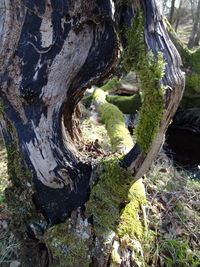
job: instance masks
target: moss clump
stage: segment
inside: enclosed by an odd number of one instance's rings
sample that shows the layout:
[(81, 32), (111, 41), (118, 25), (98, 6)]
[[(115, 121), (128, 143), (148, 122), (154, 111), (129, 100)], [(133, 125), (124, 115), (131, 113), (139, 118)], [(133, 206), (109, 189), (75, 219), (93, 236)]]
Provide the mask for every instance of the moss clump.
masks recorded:
[(172, 27), (166, 19), (166, 21), (167, 29), (169, 33), (171, 39), (174, 44), (179, 52), (182, 60), (184, 69), (186, 72), (186, 81), (184, 94), (180, 106), (184, 108), (200, 107), (200, 48), (194, 51), (189, 50), (181, 41)]
[(118, 78), (114, 77), (115, 78), (110, 79), (105, 85), (101, 87), (102, 90), (106, 92), (106, 91), (110, 91), (120, 89), (121, 87), (121, 83)]
[(131, 137), (127, 128), (126, 128), (124, 115), (122, 113), (115, 105), (109, 103), (105, 100), (106, 96), (106, 93), (101, 89), (96, 89), (93, 95), (93, 98), (98, 102), (100, 107), (99, 107), (102, 120), (105, 124), (108, 135), (109, 135), (113, 151), (124, 152), (131, 149), (133, 146), (133, 142)]
[(166, 25), (167, 30), (171, 40), (172, 40), (173, 43), (176, 47), (182, 59), (184, 66), (190, 58), (192, 52), (188, 49), (186, 45), (185, 46), (179, 38), (178, 38), (177, 34), (174, 29), (165, 17), (164, 21)]
[(123, 211), (121, 215), (121, 222), (118, 227), (118, 233), (120, 237), (122, 237), (127, 235), (131, 238), (134, 239), (135, 237), (140, 239), (142, 238), (144, 234), (144, 230), (145, 230), (138, 213), (141, 209), (141, 205), (144, 205), (148, 202), (146, 202), (144, 186), (141, 179), (137, 181), (131, 186), (128, 196), (128, 200), (130, 201), (126, 206)]
[(125, 33), (127, 41), (127, 47), (125, 50), (123, 57), (123, 63), (125, 67), (128, 71), (136, 71), (141, 81), (141, 87), (142, 91), (141, 96), (142, 102), (142, 106), (139, 112), (139, 122), (136, 129), (136, 134), (137, 140), (141, 146), (143, 152), (147, 153), (149, 151), (151, 144), (155, 137), (158, 131), (160, 121), (162, 117), (164, 108), (164, 98), (165, 88), (162, 84), (162, 78), (164, 74), (165, 62), (164, 62), (162, 53), (157, 53), (157, 59), (153, 56), (152, 52), (147, 52), (144, 39), (144, 17), (142, 12), (138, 12), (137, 16), (134, 20), (132, 28), (126, 29)]
[(27, 226), (30, 222), (32, 224), (39, 221), (39, 215), (37, 214), (32, 201), (32, 196), (34, 192), (32, 181), (33, 177), (31, 172), (26, 169), (23, 163), (21, 155), (15, 142), (11, 144), (7, 144), (8, 170), (8, 174), (9, 178), (12, 183), (12, 186), (5, 189), (6, 201), (11, 212), (12, 212), (12, 216), (10, 224), (10, 228), (19, 239), (23, 239), (23, 235), (27, 230)]
[(190, 67), (191, 65), (192, 70), (197, 73), (200, 74), (200, 48), (199, 48), (193, 52), (191, 52), (191, 56), (188, 63), (187, 63)]
[[(146, 202), (144, 193), (143, 188), (143, 184), (139, 181), (134, 183), (132, 175), (126, 170), (120, 167), (118, 158), (110, 158), (102, 161), (102, 166), (103, 170), (101, 172), (102, 174), (99, 181), (97, 185), (94, 186), (91, 192), (90, 199), (86, 206), (86, 212), (88, 216), (92, 216), (95, 235), (100, 238), (102, 237), (105, 238), (113, 231), (121, 236), (128, 235), (137, 237), (141, 237), (144, 228), (141, 221), (139, 219), (140, 206)], [(125, 209), (123, 207), (126, 205)]]
[(110, 103), (114, 104), (115, 105), (125, 114), (135, 114), (140, 107), (141, 105), (141, 100), (140, 95), (136, 94), (138, 95), (128, 96), (120, 96), (108, 95), (106, 96), (106, 100)]
[(86, 234), (81, 235), (81, 231), (80, 233), (75, 227), (71, 225), (70, 221), (57, 225), (54, 226), (45, 233), (45, 240), (48, 246), (51, 250), (53, 254), (59, 258), (59, 266), (61, 267), (72, 266), (79, 266), (88, 267), (91, 262), (90, 254), (89, 253), (88, 238)]

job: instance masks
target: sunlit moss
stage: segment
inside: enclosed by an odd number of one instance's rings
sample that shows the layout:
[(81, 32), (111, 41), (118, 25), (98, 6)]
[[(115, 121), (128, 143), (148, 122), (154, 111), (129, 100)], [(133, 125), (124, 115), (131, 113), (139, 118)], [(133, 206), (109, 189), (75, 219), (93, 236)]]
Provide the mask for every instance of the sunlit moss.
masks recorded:
[(141, 99), (139, 95), (137, 93), (136, 95), (130, 96), (122, 96), (108, 95), (106, 96), (106, 100), (110, 103), (111, 103), (117, 106), (123, 113), (128, 114), (135, 114), (138, 109), (139, 111), (139, 109), (141, 105)]
[(101, 89), (96, 89), (93, 95), (94, 99), (99, 102), (99, 108), (101, 116), (102, 121), (105, 123), (106, 129), (111, 142), (113, 152), (114, 151), (123, 152), (129, 150), (133, 147), (133, 142), (125, 123), (125, 119), (123, 114), (115, 105), (111, 104), (106, 101), (106, 93)]
[(120, 236), (127, 235), (131, 237), (141, 237), (144, 230), (143, 224), (139, 218), (139, 214), (141, 211), (141, 205), (146, 203), (144, 188), (144, 186), (141, 181), (134, 182), (132, 175), (126, 170), (120, 167), (119, 161), (115, 156), (103, 161), (102, 174), (97, 185), (94, 186), (91, 192), (90, 199), (86, 206), (86, 212), (88, 216), (92, 216), (95, 235), (98, 237), (106, 237), (112, 230)]
[(164, 74), (165, 64), (162, 53), (157, 52), (157, 58), (151, 52), (147, 52), (147, 51), (144, 39), (144, 16), (142, 12), (139, 12), (134, 20), (132, 28), (125, 29), (125, 33), (127, 40), (127, 47), (123, 55), (123, 63), (128, 71), (136, 71), (139, 76), (141, 83), (141, 87), (142, 91), (141, 95), (142, 103), (141, 109), (139, 111), (139, 122), (135, 131), (137, 140), (141, 146), (142, 150), (147, 153), (149, 151), (151, 144), (155, 137), (158, 131), (160, 122), (163, 114), (164, 106), (164, 98), (165, 88), (162, 84), (162, 78)]
[(116, 90), (121, 88), (121, 83), (118, 78), (114, 77), (115, 78), (110, 79), (105, 85), (100, 88), (105, 91), (109, 91)]

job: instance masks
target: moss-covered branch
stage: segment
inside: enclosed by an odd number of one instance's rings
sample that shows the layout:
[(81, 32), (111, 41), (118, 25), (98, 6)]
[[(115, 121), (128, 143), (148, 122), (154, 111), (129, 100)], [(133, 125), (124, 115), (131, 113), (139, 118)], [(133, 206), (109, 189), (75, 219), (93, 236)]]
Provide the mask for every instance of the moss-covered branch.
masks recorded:
[(101, 89), (96, 89), (93, 95), (93, 98), (96, 103), (96, 104), (101, 115), (102, 120), (105, 124), (111, 143), (113, 151), (116, 151), (124, 153), (129, 151), (133, 146), (133, 142), (128, 130), (126, 127), (125, 123), (125, 119), (123, 114), (115, 105), (111, 104), (106, 101), (106, 93)]
[(135, 94), (137, 95), (130, 96), (126, 96), (108, 95), (106, 96), (106, 100), (110, 103), (114, 104), (115, 105), (125, 114), (135, 114), (139, 109), (141, 105), (141, 99), (139, 94)]
[(152, 51), (147, 53), (145, 44), (144, 39), (144, 16), (142, 11), (140, 11), (135, 19), (132, 27), (126, 30), (125, 34), (126, 36), (128, 45), (124, 53), (124, 65), (128, 71), (136, 71), (141, 81), (142, 96), (142, 104), (141, 108), (139, 112), (139, 122), (137, 126), (136, 131), (137, 140), (141, 146), (142, 150), (147, 154), (149, 150), (152, 142), (155, 139), (163, 113), (164, 105), (164, 100), (165, 88), (162, 83), (162, 80), (164, 73), (165, 64), (162, 53), (158, 52), (157, 54), (157, 58), (154, 57)]

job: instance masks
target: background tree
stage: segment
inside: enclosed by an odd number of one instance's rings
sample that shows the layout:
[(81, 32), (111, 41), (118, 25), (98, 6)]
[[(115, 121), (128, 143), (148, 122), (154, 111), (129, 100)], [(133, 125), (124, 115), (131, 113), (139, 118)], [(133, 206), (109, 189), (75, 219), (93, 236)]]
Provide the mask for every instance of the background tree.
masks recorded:
[[(1, 1), (3, 7), (1, 19), (2, 23), (0, 45), (2, 57), (0, 61), (1, 109), (3, 116), (1, 126), (8, 153), (8, 169), (12, 186), (6, 190), (7, 200), (13, 215), (10, 226), (22, 244), (22, 266), (47, 266), (53, 261), (66, 266), (88, 265), (106, 266), (116, 261), (131, 267), (133, 251), (129, 249), (135, 224), (126, 232), (123, 227), (127, 223), (125, 214), (134, 214), (128, 221), (137, 216), (134, 212), (139, 202), (131, 202), (129, 191), (133, 183), (132, 174), (137, 180), (146, 172), (161, 147), (166, 129), (179, 104), (184, 84), (183, 74), (180, 69), (181, 62), (177, 51), (169, 40), (165, 27), (154, 0), (124, 2), (115, 0), (115, 21), (113, 21), (111, 1), (61, 1)], [(124, 66), (128, 71), (134, 69), (139, 73), (143, 90), (143, 96), (137, 133), (137, 143), (123, 159), (115, 159), (103, 164), (100, 174), (92, 175), (92, 165), (76, 147), (79, 141), (78, 112), (77, 105), (88, 85), (104, 79), (110, 74), (118, 52), (116, 31), (118, 33), (125, 52), (123, 61)], [(138, 191), (136, 186), (132, 192)], [(121, 177), (115, 174), (121, 172)], [(113, 190), (113, 183), (117, 190)]]
[(179, 5), (177, 12), (177, 15), (175, 25), (175, 30), (177, 33), (177, 31), (179, 24), (182, 13), (181, 11), (183, 3), (183, 0), (180, 0)]
[(198, 26), (200, 22), (200, 0), (199, 0), (197, 6), (194, 18), (194, 22), (191, 34), (189, 40), (188, 44), (188, 48), (190, 49), (194, 47), (196, 37), (198, 34)]
[(176, 0), (172, 0), (171, 3), (170, 11), (169, 16), (169, 21), (172, 25), (174, 22), (174, 18), (175, 10), (175, 6)]

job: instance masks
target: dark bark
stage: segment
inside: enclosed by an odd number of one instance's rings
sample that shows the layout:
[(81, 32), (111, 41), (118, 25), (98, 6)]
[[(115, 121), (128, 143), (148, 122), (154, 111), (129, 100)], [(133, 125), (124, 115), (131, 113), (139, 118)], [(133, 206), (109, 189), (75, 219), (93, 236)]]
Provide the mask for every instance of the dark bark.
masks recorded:
[[(114, 26), (111, 2), (107, 0), (98, 1), (90, 0), (63, 1), (43, 0), (39, 1), (25, 0), (5, 1), (5, 7), (1, 20), (5, 23), (0, 32), (1, 40), (0, 78), (3, 119), (1, 125), (8, 152), (9, 172), (13, 185), (6, 193), (8, 202), (13, 214), (12, 228), (19, 239), (23, 240), (23, 261), (22, 266), (49, 266), (51, 259), (51, 254), (42, 237), (47, 227), (57, 224), (70, 217), (73, 235), (77, 234), (76, 228), (79, 222), (84, 221), (83, 207), (90, 196), (90, 178), (92, 170), (90, 163), (79, 153), (75, 143), (78, 135), (77, 128), (77, 123), (74, 119), (77, 113), (77, 105), (83, 95), (85, 88), (108, 75), (117, 56), (117, 44), (116, 31), (123, 26), (130, 27), (139, 9), (144, 11), (145, 21), (144, 29), (146, 50), (151, 51), (156, 59), (159, 51), (163, 53), (166, 64), (165, 73), (161, 83), (167, 87), (165, 98), (165, 108), (158, 133), (151, 145), (149, 153), (142, 152), (138, 143), (121, 164), (127, 168), (139, 179), (147, 170), (160, 149), (166, 129), (181, 99), (184, 82), (183, 75), (180, 69), (180, 58), (175, 48), (169, 40), (165, 27), (154, 0), (132, 1), (132, 5), (124, 4), (116, 0), (116, 30)], [(107, 254), (102, 253), (103, 240), (96, 240), (91, 228), (89, 233), (92, 262), (96, 262), (98, 266), (108, 266), (112, 244), (106, 247)], [(127, 249), (125, 254), (121, 256), (121, 263), (131, 267), (131, 252)], [(122, 37), (122, 43), (126, 49), (126, 36)], [(93, 227), (91, 221), (85, 228)], [(66, 262), (67, 266), (76, 266)], [(40, 254), (41, 260), (37, 258)]]

